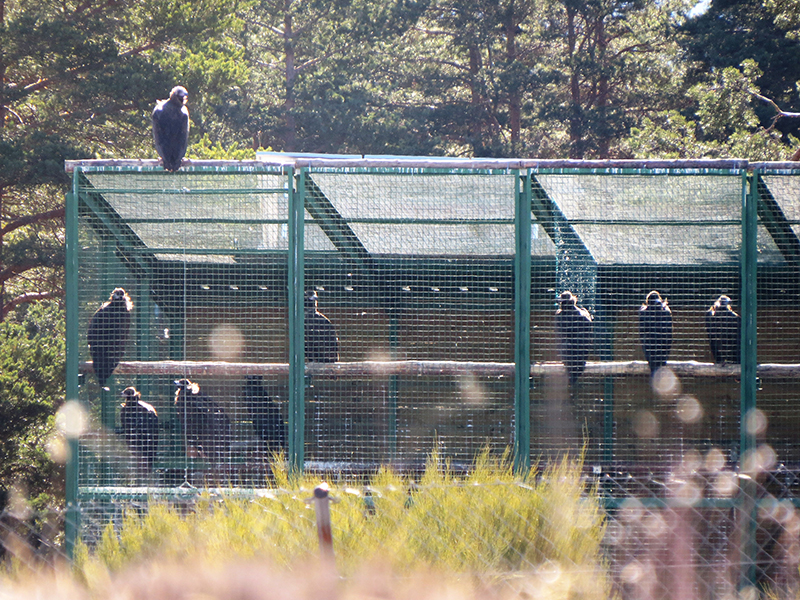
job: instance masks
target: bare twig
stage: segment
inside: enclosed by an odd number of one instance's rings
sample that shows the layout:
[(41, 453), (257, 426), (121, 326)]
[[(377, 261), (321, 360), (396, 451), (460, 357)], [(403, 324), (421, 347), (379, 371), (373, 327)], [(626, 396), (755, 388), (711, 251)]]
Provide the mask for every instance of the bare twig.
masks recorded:
[[(770, 126), (766, 131), (769, 132), (773, 130), (777, 123), (782, 118), (800, 118), (800, 112), (789, 112), (783, 110), (771, 99), (758, 93), (752, 92), (755, 97), (768, 104), (774, 109), (776, 114), (774, 115)], [(798, 148), (789, 160), (791, 161), (800, 161), (800, 148)]]
[(767, 131), (772, 130), (778, 120), (782, 118), (800, 118), (800, 112), (792, 112), (784, 111), (771, 99), (760, 94), (753, 92), (753, 95), (771, 106), (776, 112), (775, 116), (773, 117), (771, 126), (769, 127)]

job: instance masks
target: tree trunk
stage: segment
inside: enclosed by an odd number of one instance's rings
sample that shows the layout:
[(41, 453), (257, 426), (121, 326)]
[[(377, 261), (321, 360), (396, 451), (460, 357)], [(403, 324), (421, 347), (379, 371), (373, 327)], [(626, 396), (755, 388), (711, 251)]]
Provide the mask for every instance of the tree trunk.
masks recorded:
[[(0, 65), (0, 129), (4, 128), (7, 111), (3, 92), (5, 81), (6, 65), (3, 61)], [(5, 265), (2, 261), (2, 257), (4, 253), (4, 224), (3, 220), (4, 198), (4, 187), (0, 186), (0, 270), (5, 269)], [(4, 18), (5, 0), (0, 0), (0, 26), (4, 26)], [(4, 305), (5, 297), (5, 287), (4, 282), (0, 282), (0, 306)], [(0, 322), (4, 319), (5, 313), (0, 311)]]
[[(521, 125), (521, 95), (519, 89), (515, 86), (508, 90), (509, 106), (509, 124), (511, 147), (512, 152), (516, 154), (519, 149)], [(517, 58), (517, 48), (516, 44), (517, 28), (517, 24), (514, 17), (514, 3), (512, 0), (506, 12), (504, 26), (506, 33), (506, 57), (508, 65), (513, 65)]]
[[(4, 127), (5, 120), (7, 112), (3, 93), (6, 71), (7, 67), (5, 62), (0, 62), (0, 128)], [(5, 0), (0, 0), (0, 27), (4, 27)]]
[(285, 92), (284, 113), (285, 119), (284, 146), (283, 151), (296, 151), (296, 125), (294, 111), (295, 106), (294, 87), (296, 77), (294, 39), (293, 40), (292, 6), (293, 0), (285, 0), (284, 27), (285, 79)]
[(607, 160), (610, 156), (610, 140), (609, 131), (605, 120), (609, 91), (608, 62), (606, 53), (608, 41), (605, 36), (604, 20), (599, 18), (597, 24), (596, 44), (597, 50), (597, 58), (601, 66), (601, 71), (599, 77), (598, 86), (597, 105), (598, 113), (602, 120), (598, 125), (598, 148), (599, 158)]
[(572, 7), (567, 5), (567, 26), (568, 60), (570, 71), (570, 84), (569, 133), (570, 141), (569, 158), (574, 159), (583, 158), (583, 138), (581, 108), (581, 99), (579, 75), (577, 67), (576, 53), (577, 49), (577, 35), (575, 27), (576, 10)]
[(480, 59), (479, 50), (476, 45), (469, 46), (469, 63), (470, 85), (472, 113), (472, 145), (474, 150), (483, 145), (483, 130), (482, 105), (482, 98), (477, 81), (478, 82), (480, 71)]

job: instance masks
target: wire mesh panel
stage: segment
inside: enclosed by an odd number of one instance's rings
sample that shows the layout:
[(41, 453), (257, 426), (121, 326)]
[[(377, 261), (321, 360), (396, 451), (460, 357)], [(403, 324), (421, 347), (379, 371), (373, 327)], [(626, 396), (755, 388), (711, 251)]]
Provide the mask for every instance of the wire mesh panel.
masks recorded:
[[(89, 409), (91, 424), (80, 445), (79, 485), (82, 489), (132, 487), (151, 489), (189, 484), (262, 485), (271, 453), (286, 448), (286, 372), (248, 370), (247, 364), (285, 364), (287, 360), (286, 298), (287, 176), (279, 170), (183, 172), (172, 177), (156, 171), (89, 170), (81, 173), (79, 323), (81, 360), (93, 366), (83, 370), (79, 395)], [(212, 366), (192, 369), (192, 362)]]
[(794, 471), (800, 466), (800, 450), (796, 433), (797, 425), (792, 422), (791, 416), (796, 402), (798, 388), (791, 365), (796, 365), (800, 356), (800, 334), (796, 312), (798, 293), (797, 269), (800, 264), (800, 246), (797, 235), (800, 230), (800, 177), (766, 171), (758, 180), (761, 219), (776, 241), (783, 261), (770, 269), (761, 269), (759, 273), (758, 360), (759, 365), (786, 365), (781, 371), (761, 374), (757, 405), (764, 418), (763, 427), (759, 429), (760, 440), (768, 442), (775, 455), (775, 461)]
[(797, 514), (793, 507), (797, 505), (800, 488), (800, 448), (795, 420), (797, 402), (800, 398), (796, 377), (800, 353), (800, 332), (797, 325), (797, 312), (799, 288), (800, 244), (797, 237), (800, 232), (800, 172), (780, 170), (768, 166), (754, 175), (760, 221), (777, 245), (782, 260), (765, 268), (759, 265), (757, 296), (758, 305), (757, 330), (758, 385), (756, 406), (743, 422), (756, 444), (753, 451), (743, 458), (742, 468), (756, 477), (759, 510), (754, 514), (755, 556), (754, 574), (757, 579), (780, 590), (797, 591), (799, 582), (795, 558), (798, 554)]
[[(306, 180), (306, 287), (317, 292), (319, 309), (334, 323), (339, 338), (339, 361), (393, 362), (396, 366), (380, 378), (367, 369), (356, 377), (312, 377), (307, 390), (307, 447), (309, 460), (351, 460), (375, 464), (393, 463), (408, 468), (419, 467), (434, 447), (456, 463), (467, 463), (486, 443), (499, 451), (511, 444), (514, 382), (509, 368), (491, 368), (488, 363), (513, 363), (513, 260), (515, 248), (514, 211), (516, 174), (507, 172), (465, 172), (424, 169), (351, 170), (311, 169)], [(421, 374), (423, 364), (442, 363), (439, 368)], [(478, 374), (469, 363), (487, 363)]]
[[(713, 448), (722, 452), (728, 465), (737, 460), (739, 396), (737, 378), (715, 372), (706, 327), (707, 310), (723, 295), (730, 296), (733, 310), (739, 306), (742, 177), (740, 172), (703, 173), (657, 172), (560, 172), (533, 173), (538, 188), (533, 209), (557, 243), (556, 287), (534, 313), (532, 348), (536, 361), (559, 361), (570, 351), (589, 366), (568, 367), (568, 372), (540, 378), (534, 384), (534, 421), (542, 432), (533, 450), (543, 452), (585, 446), (587, 462), (603, 472), (646, 473), (662, 478), (674, 470), (691, 449), (704, 454)], [(575, 312), (575, 301), (559, 301), (565, 291), (570, 291), (591, 321), (584, 330), (559, 331), (555, 312)], [(766, 231), (759, 232), (761, 262), (780, 260), (780, 254)], [(656, 349), (647, 350), (648, 335), (655, 336)], [(649, 322), (643, 305), (659, 320)], [(714, 376), (704, 376), (706, 366)]]
[(300, 457), (299, 468), (363, 476), (386, 464), (403, 473), (419, 473), (432, 451), (461, 474), (484, 447), (495, 456), (513, 447), (516, 468), (582, 455), (585, 476), (606, 509), (605, 548), (614, 583), (625, 597), (730, 596), (746, 582), (788, 588), (796, 584), (800, 537), (796, 509), (800, 459), (792, 408), (797, 397), (800, 194), (797, 171), (760, 166), (748, 174), (745, 164), (625, 167), (600, 162), (589, 168), (540, 163), (435, 165), (425, 159), (382, 162), (294, 159), (290, 168), (259, 163), (226, 168), (194, 167), (168, 175), (154, 168), (87, 166), (76, 175), (79, 203), (77, 312), (80, 373), (79, 400), (88, 408), (89, 426), (80, 439), (77, 477), (85, 540), (99, 540), (104, 520), (121, 519), (127, 507), (145, 507), (148, 495), (178, 496), (191, 487), (257, 488), (267, 486), (274, 457)]
[[(533, 172), (533, 212), (556, 243), (555, 288), (533, 307), (531, 354), (534, 364), (563, 361), (566, 369), (541, 369), (532, 387), (532, 452), (544, 457), (582, 451), (609, 509), (608, 554), (621, 593), (638, 597), (715, 595), (728, 585), (725, 594), (736, 590), (723, 567), (728, 564), (734, 525), (729, 508), (709, 509), (701, 506), (711, 498), (732, 502), (739, 486), (712, 486), (717, 474), (731, 473), (739, 458), (740, 386), (737, 368), (728, 371), (712, 356), (707, 328), (708, 309), (723, 295), (729, 296), (734, 310), (740, 310), (740, 261), (742, 241), (742, 175), (738, 170), (715, 172), (676, 171), (562, 170)], [(766, 231), (759, 232), (761, 264), (780, 260), (780, 256)]]

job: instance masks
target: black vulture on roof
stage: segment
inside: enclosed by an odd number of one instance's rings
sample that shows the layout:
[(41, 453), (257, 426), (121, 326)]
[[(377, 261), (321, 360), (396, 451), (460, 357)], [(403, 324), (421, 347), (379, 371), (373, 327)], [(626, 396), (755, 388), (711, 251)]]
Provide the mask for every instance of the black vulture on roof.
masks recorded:
[(672, 315), (666, 299), (662, 299), (658, 291), (654, 290), (649, 292), (644, 303), (639, 310), (639, 330), (642, 349), (652, 375), (660, 368), (665, 366), (671, 351), (673, 336), (673, 330)]
[(307, 362), (322, 362), (326, 363), (339, 362), (339, 343), (334, 326), (326, 316), (319, 312), (317, 307), (318, 297), (315, 289), (307, 292), (305, 298), (305, 311), (304, 315), (305, 333), (305, 358)]
[(191, 458), (200, 458), (219, 463), (229, 456), (232, 437), (232, 429), (230, 419), (222, 408), (210, 398), (200, 392), (200, 385), (184, 378), (174, 382), (177, 387), (175, 394), (175, 404), (178, 420), (185, 436), (186, 455)]
[(731, 299), (726, 295), (721, 295), (705, 314), (705, 323), (712, 355), (716, 364), (740, 364), (740, 343), (741, 321), (740, 316), (731, 308)]
[(269, 395), (263, 383), (263, 377), (256, 375), (247, 375), (245, 379), (244, 391), (245, 403), (250, 414), (255, 432), (262, 441), (267, 452), (282, 452), (286, 447), (286, 427), (279, 406)]
[(559, 306), (555, 315), (555, 322), (559, 353), (569, 376), (569, 383), (571, 390), (583, 372), (588, 355), (593, 344), (593, 330), (592, 317), (588, 310), (577, 305), (578, 299), (569, 291), (564, 291), (559, 298)]
[(159, 432), (158, 433), (159, 422), (157, 412), (153, 406), (141, 399), (141, 393), (133, 387), (126, 387), (121, 394), (125, 401), (121, 404), (120, 415), (121, 428), (126, 443), (131, 451), (146, 467), (148, 471), (152, 470), (157, 451)]
[(189, 126), (189, 113), (185, 104), (189, 95), (183, 86), (176, 86), (171, 91), (168, 100), (158, 100), (152, 114), (152, 129), (155, 146), (158, 153), (162, 160), (164, 169), (168, 171), (177, 171), (180, 167), (188, 145)]
[(108, 299), (94, 314), (90, 320), (88, 330), (87, 339), (93, 363), (93, 369), (101, 386), (105, 386), (106, 382), (123, 357), (125, 353), (131, 321), (131, 313), (133, 306), (131, 299), (123, 288), (115, 288)]

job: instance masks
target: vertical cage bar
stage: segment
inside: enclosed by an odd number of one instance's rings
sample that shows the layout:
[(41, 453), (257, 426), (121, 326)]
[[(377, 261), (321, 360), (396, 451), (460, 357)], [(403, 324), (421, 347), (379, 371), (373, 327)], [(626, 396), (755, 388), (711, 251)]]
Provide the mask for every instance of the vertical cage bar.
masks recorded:
[[(73, 190), (66, 195), (65, 203), (66, 267), (65, 271), (66, 311), (66, 401), (79, 401), (79, 372), (78, 275), (79, 261), (78, 250), (79, 246), (78, 235), (78, 184), (80, 169), (75, 168), (73, 175)], [(78, 439), (70, 436), (67, 440), (68, 446), (68, 453), (66, 465), (66, 490), (65, 547), (68, 558), (72, 560), (79, 525), (78, 500)]]
[[(388, 452), (390, 461), (396, 460), (397, 456), (398, 426), (398, 418), (397, 418), (399, 395), (399, 379), (397, 375), (390, 375), (388, 385), (388, 400), (387, 415), (388, 437)], [(392, 308), (390, 312), (389, 325), (389, 343), (391, 360), (397, 360), (398, 356), (399, 338), (399, 334), (400, 324), (396, 309)]]
[(531, 281), (531, 230), (532, 226), (531, 185), (530, 173), (523, 177), (517, 171), (515, 179), (515, 252), (514, 268), (515, 272), (515, 377), (514, 440), (514, 471), (519, 472), (530, 468), (530, 333), (531, 303), (530, 299)]
[(305, 213), (304, 203), (306, 170), (301, 169), (295, 182), (294, 168), (289, 167), (287, 176), (288, 186), (289, 227), (288, 234), (288, 300), (289, 334), (289, 425), (288, 455), (290, 468), (299, 472), (303, 470), (304, 456), (304, 438), (305, 416), (304, 387), (305, 383), (304, 326), (304, 220)]
[[(757, 327), (757, 224), (758, 182), (759, 176), (756, 169), (749, 180), (745, 180), (743, 198), (743, 221), (741, 275), (742, 281), (741, 380), (741, 408), (743, 417), (756, 407)], [(755, 434), (748, 431), (747, 427), (741, 427), (741, 455), (755, 448), (756, 443)]]
[[(758, 172), (756, 168), (749, 179), (743, 172), (742, 200), (741, 297), (741, 344), (740, 417), (739, 421), (740, 435), (739, 470), (751, 459), (756, 447), (756, 433), (746, 425), (756, 407), (757, 315), (757, 235)], [(756, 538), (756, 481), (748, 477), (740, 477), (740, 496), (741, 552), (742, 568), (740, 576), (740, 587), (752, 586), (755, 582), (757, 545)]]
[[(601, 460), (605, 466), (610, 466), (613, 461), (614, 449), (614, 427), (615, 381), (613, 376), (605, 376), (603, 380), (603, 397), (601, 398), (603, 423), (603, 436)], [(614, 361), (614, 340), (616, 321), (616, 311), (604, 301), (598, 316), (600, 317), (596, 326), (600, 332), (600, 343), (597, 351), (602, 361)]]
[[(119, 285), (110, 272), (110, 267), (115, 261), (115, 254), (116, 244), (110, 235), (102, 236), (100, 255), (100, 283), (99, 296), (96, 300), (98, 307), (107, 300), (111, 291)], [(116, 411), (113, 382), (114, 378), (113, 373), (107, 381), (99, 386), (100, 417), (102, 429), (113, 433), (115, 425), (115, 415)], [(104, 457), (100, 465), (100, 475), (101, 485), (110, 485), (113, 474), (113, 469), (108, 457)]]
[[(141, 276), (136, 283), (137, 309), (134, 313), (136, 333), (136, 356), (139, 361), (151, 360), (150, 330), (151, 326), (151, 316), (153, 312), (153, 302), (150, 294), (151, 284), (149, 274)], [(137, 377), (136, 384), (137, 388), (146, 398), (151, 397), (151, 378)]]

